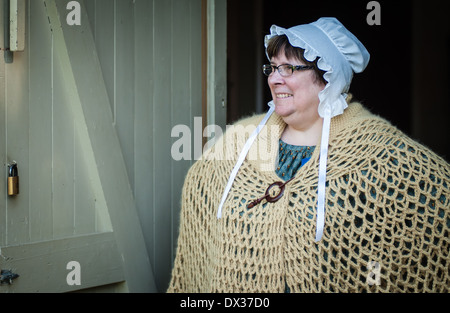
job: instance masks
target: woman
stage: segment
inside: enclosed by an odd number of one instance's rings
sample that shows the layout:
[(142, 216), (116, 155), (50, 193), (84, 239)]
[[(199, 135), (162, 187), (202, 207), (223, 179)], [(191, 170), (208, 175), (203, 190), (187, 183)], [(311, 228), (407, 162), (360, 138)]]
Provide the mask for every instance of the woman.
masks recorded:
[(445, 161), (426, 148), (413, 141), (382, 118), (373, 115), (358, 103), (351, 103), (347, 95), (353, 75), (364, 70), (369, 60), (369, 54), (359, 40), (334, 18), (323, 18), (313, 23), (286, 29), (274, 26), (266, 39), (266, 52), (271, 64), (263, 66), (273, 98), (266, 116), (256, 116), (240, 121), (238, 126), (254, 125), (255, 131), (249, 136), (238, 127), (229, 129), (224, 137), (195, 164), (188, 173), (183, 190), (180, 234), (169, 292), (360, 292), (364, 291), (407, 292), (429, 291), (446, 292), (449, 288), (450, 168)]

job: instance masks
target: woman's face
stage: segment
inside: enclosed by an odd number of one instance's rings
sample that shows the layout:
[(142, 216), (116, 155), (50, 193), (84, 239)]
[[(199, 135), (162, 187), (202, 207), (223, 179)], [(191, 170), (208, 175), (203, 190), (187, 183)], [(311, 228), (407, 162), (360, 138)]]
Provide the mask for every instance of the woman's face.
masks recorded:
[[(325, 86), (322, 82), (316, 80), (315, 75), (313, 70), (301, 70), (299, 71), (294, 71), (292, 75), (288, 77), (281, 76), (278, 71), (274, 71), (268, 78), (268, 82), (275, 105), (275, 112), (290, 126), (297, 128), (307, 128), (311, 124), (315, 123), (320, 117), (318, 113), (319, 98), (318, 93), (323, 90)], [(271, 59), (271, 65), (278, 66), (283, 64), (300, 65), (307, 65), (295, 58), (288, 59), (283, 50), (279, 54)]]

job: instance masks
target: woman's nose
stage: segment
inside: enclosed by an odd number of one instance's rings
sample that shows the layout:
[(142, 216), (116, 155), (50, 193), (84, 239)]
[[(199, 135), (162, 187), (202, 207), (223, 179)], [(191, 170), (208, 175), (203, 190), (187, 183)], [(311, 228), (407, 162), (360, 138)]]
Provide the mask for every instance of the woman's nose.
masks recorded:
[(270, 76), (269, 74), (268, 81), (269, 85), (277, 85), (282, 84), (284, 83), (284, 79), (276, 69)]

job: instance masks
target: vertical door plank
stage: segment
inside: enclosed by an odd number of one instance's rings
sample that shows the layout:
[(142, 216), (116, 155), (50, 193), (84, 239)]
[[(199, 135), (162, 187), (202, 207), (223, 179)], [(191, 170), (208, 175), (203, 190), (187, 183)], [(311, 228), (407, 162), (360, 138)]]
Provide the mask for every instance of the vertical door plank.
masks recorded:
[[(171, 90), (172, 72), (172, 22), (172, 0), (164, 1), (155, 1), (154, 32), (154, 74), (157, 78), (154, 82), (154, 134), (155, 138), (154, 155), (154, 188), (155, 226), (154, 233), (155, 251), (153, 264), (156, 273), (162, 273), (170, 262), (166, 256), (170, 254), (171, 238), (166, 235), (166, 230), (171, 228), (171, 207), (172, 203), (171, 162), (171, 116), (172, 94)], [(167, 275), (159, 275), (156, 277), (155, 281), (159, 290), (163, 290), (167, 284)]]
[[(194, 141), (202, 142), (202, 138), (194, 138), (194, 123), (195, 117), (202, 117), (202, 65), (201, 50), (202, 46), (201, 27), (201, 0), (191, 0), (186, 12), (189, 12), (189, 19), (185, 21), (186, 25), (175, 32), (176, 36), (185, 36), (189, 38), (187, 47), (177, 47), (178, 41), (175, 41), (174, 52), (181, 50), (182, 54), (187, 55), (186, 60), (182, 61), (189, 65), (186, 69), (187, 77), (181, 76), (183, 78), (178, 80), (174, 76), (174, 88), (188, 90), (188, 98), (184, 101), (174, 101), (174, 111), (180, 110), (187, 116), (183, 118), (175, 113), (174, 117), (173, 126), (179, 123), (189, 126), (191, 133), (191, 160), (178, 162), (173, 163), (174, 172), (173, 182), (174, 180), (173, 192), (174, 202), (173, 204), (171, 238), (172, 236), (172, 260), (175, 256), (180, 219), (179, 217), (181, 208), (180, 204), (182, 188), (185, 176), (190, 167), (195, 160)], [(174, 13), (175, 15), (182, 14), (182, 11), (177, 9)], [(179, 57), (175, 56), (174, 61)], [(174, 96), (178, 93), (174, 91)], [(188, 30), (188, 36), (185, 34)], [(177, 20), (178, 16), (173, 19)], [(175, 25), (175, 29), (179, 27)], [(177, 7), (179, 2), (177, 0)]]
[[(175, 0), (173, 4), (173, 57), (172, 61), (173, 67), (172, 90), (173, 99), (172, 104), (172, 127), (180, 124), (189, 126), (192, 135), (194, 131), (192, 112), (192, 107), (196, 104), (192, 102), (192, 94), (196, 92), (192, 85), (196, 80), (201, 82), (201, 77), (192, 78), (191, 70), (201, 73), (201, 68), (193, 69), (191, 66), (192, 53), (195, 53), (192, 38), (193, 36), (191, 26), (191, 7), (194, 1)], [(193, 150), (194, 144), (192, 141), (189, 146), (191, 147), (191, 154), (188, 160), (175, 161), (172, 157), (172, 207), (171, 228), (167, 230), (167, 236), (171, 236), (171, 252), (176, 243), (176, 237), (173, 237), (172, 229), (178, 229), (182, 186), (184, 182), (184, 178), (191, 164), (191, 158), (193, 158)], [(167, 263), (169, 265), (174, 255), (170, 254), (170, 258)], [(201, 54), (198, 46), (197, 53)], [(166, 271), (170, 272), (171, 266)], [(201, 105), (201, 101), (196, 105)], [(173, 139), (172, 142), (179, 139)], [(190, 135), (187, 139), (191, 139)]]
[(115, 116), (115, 124), (118, 134), (124, 158), (131, 187), (134, 191), (134, 92), (134, 45), (133, 0), (116, 1), (116, 18), (115, 22), (116, 32), (116, 38), (115, 47), (116, 55), (115, 59), (116, 71), (119, 75), (116, 75), (115, 90), (116, 95)]
[(191, 39), (190, 50), (191, 48), (190, 57), (190, 61), (191, 105), (191, 121), (193, 124), (193, 117), (202, 117), (202, 84), (201, 80), (202, 62), (201, 53), (202, 37), (201, 35), (202, 31), (201, 0), (191, 0), (191, 8), (190, 13), (191, 17), (190, 22), (190, 35)]
[[(0, 55), (0, 163), (2, 171), (2, 175), (3, 179), (0, 179), (0, 190), (4, 190), (0, 194), (0, 247), (6, 245), (6, 203), (7, 199), (6, 192), (6, 181), (7, 183), (6, 174), (7, 170), (6, 145), (6, 102), (5, 95), (6, 91), (5, 86), (5, 66), (3, 52), (1, 52)], [(0, 15), (2, 12), (0, 8)]]
[(154, 108), (153, 101), (154, 86), (153, 43), (153, 0), (136, 0), (135, 5), (135, 72), (135, 166), (134, 171), (135, 175), (134, 190), (135, 198), (137, 207), (149, 257), (152, 261), (154, 258), (153, 250), (154, 244), (154, 238), (153, 234), (154, 224), (154, 208), (152, 200), (154, 199), (154, 156), (153, 143), (155, 139), (153, 120), (153, 112)]
[[(10, 197), (7, 201), (7, 244), (10, 245), (28, 243), (30, 239), (29, 228), (29, 153), (29, 96), (28, 92), (29, 88), (29, 82), (28, 78), (29, 64), (28, 60), (29, 54), (29, 50), (27, 46), (24, 52), (14, 52), (14, 62), (5, 66), (6, 84), (6, 116), (7, 138), (7, 162), (17, 161), (20, 180), (20, 195), (16, 197)], [(26, 41), (28, 42), (29, 35), (27, 32)], [(28, 20), (26, 26), (28, 30)]]
[(59, 63), (55, 59), (54, 66), (54, 85), (53, 126), (53, 226), (55, 239), (73, 235), (75, 233), (74, 226), (74, 135), (74, 119), (70, 109), (68, 96), (64, 82), (63, 73)]
[(29, 168), (30, 194), (30, 234), (32, 242), (52, 239), (53, 234), (52, 227), (52, 101), (52, 72), (53, 60), (52, 37), (44, 6), (42, 1), (29, 1), (31, 13), (30, 18), (30, 37), (29, 44), (30, 54), (30, 97), (30, 140), (29, 144), (30, 154)]
[(96, 232), (96, 209), (95, 205), (96, 201), (95, 194), (95, 184), (93, 181), (93, 176), (96, 173), (90, 173), (86, 158), (87, 151), (84, 150), (84, 146), (82, 140), (82, 135), (81, 137), (77, 128), (75, 134), (74, 167), (74, 234), (88, 234)]
[[(5, 72), (4, 53), (2, 50), (0, 53), (0, 163), (2, 171), (3, 179), (0, 179), (0, 190), (4, 190), (0, 194), (0, 247), (5, 246), (7, 238), (6, 237), (6, 207), (7, 203), (6, 186), (7, 181), (6, 176), (7, 169), (6, 144), (6, 89)], [(3, 2), (0, 6), (0, 25), (4, 25), (4, 21)], [(0, 31), (0, 47), (4, 48), (4, 35), (3, 31)], [(1, 256), (1, 250), (0, 252), (0, 258)]]
[(109, 99), (111, 109), (114, 117), (115, 111), (114, 109), (115, 105), (115, 4), (116, 0), (96, 0), (95, 18), (89, 18), (94, 19), (95, 29), (93, 29), (93, 33), (97, 52), (101, 66), (105, 85)]
[(215, 83), (214, 90), (215, 96), (213, 106), (214, 104), (215, 117), (214, 115), (215, 124), (224, 129), (226, 125), (226, 108), (222, 104), (227, 102), (227, 12), (227, 1), (221, 0), (214, 0), (215, 11), (214, 12), (214, 44), (214, 79)]
[[(83, 4), (86, 10), (89, 22), (95, 39), (96, 27), (96, 14), (97, 4), (97, 0), (87, 0), (89, 1), (84, 1), (84, 3)], [(82, 23), (84, 22), (82, 21), (81, 21)]]

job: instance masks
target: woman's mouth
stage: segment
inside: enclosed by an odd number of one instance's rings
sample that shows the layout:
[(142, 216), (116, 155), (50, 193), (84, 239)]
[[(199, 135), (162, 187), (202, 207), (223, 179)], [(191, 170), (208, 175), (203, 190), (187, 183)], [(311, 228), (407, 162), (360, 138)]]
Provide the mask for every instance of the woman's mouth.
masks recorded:
[(278, 99), (284, 99), (289, 98), (293, 96), (292, 94), (280, 93), (282, 94), (277, 94), (276, 97)]

